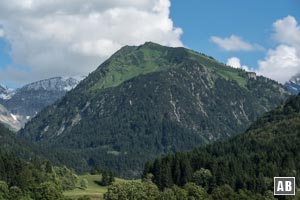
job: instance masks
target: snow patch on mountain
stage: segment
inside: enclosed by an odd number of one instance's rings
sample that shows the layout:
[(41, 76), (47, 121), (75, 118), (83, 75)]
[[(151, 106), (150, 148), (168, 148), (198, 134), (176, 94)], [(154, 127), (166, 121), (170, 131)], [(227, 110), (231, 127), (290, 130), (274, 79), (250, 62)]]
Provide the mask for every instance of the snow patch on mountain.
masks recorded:
[(37, 90), (56, 91), (69, 91), (75, 87), (79, 82), (79, 80), (71, 77), (53, 77), (55, 78), (51, 78), (35, 82), (28, 84), (21, 88), (21, 90)]

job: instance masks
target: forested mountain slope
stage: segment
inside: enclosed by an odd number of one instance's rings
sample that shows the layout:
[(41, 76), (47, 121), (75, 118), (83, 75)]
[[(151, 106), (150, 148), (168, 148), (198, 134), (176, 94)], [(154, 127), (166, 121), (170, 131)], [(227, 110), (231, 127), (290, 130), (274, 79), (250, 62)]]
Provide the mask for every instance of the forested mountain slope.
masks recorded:
[(181, 185), (191, 181), (206, 188), (208, 191), (212, 191), (216, 186), (220, 186), (226, 184), (230, 185), (234, 190), (245, 189), (262, 194), (268, 190), (273, 190), (273, 177), (279, 176), (284, 177), (296, 177), (296, 183), (299, 189), (300, 181), (300, 177), (299, 173), (300, 169), (300, 95), (288, 99), (285, 104), (266, 114), (250, 126), (246, 133), (235, 137), (224, 142), (217, 142), (206, 147), (196, 149), (190, 152), (173, 154), (157, 159), (152, 163), (148, 163), (145, 167), (144, 174), (152, 173), (154, 175), (153, 180), (160, 188), (169, 187), (174, 184)]
[(7, 129), (4, 125), (0, 123), (0, 150), (7, 152), (11, 152), (23, 158), (29, 158), (37, 153), (41, 153), (36, 149), (32, 143), (21, 138), (17, 137), (17, 135), (11, 131)]
[(171, 48), (149, 42), (139, 46), (125, 46), (108, 59), (63, 98), (54, 104), (46, 108), (33, 119), (19, 132), (20, 136), (41, 145), (45, 148), (55, 151), (53, 158), (79, 170), (86, 170), (90, 166), (99, 165), (105, 168), (112, 168), (123, 176), (138, 177), (145, 161), (164, 153), (186, 150), (243, 132), (257, 117), (280, 104), (289, 95), (282, 86), (276, 82), (239, 69), (235, 69), (218, 62), (211, 57), (183, 48)]

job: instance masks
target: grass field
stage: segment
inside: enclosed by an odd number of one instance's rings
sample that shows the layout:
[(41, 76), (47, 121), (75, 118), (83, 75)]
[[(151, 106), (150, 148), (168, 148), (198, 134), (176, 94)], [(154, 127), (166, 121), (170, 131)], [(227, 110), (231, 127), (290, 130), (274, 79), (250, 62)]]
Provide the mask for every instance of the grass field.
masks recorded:
[(242, 87), (246, 89), (247, 82), (246, 79), (240, 76), (239, 76), (238, 72), (233, 71), (219, 70), (218, 73), (224, 78), (228, 80), (229, 79), (234, 80)]
[[(107, 191), (107, 187), (101, 186), (96, 183), (96, 181), (101, 181), (101, 175), (92, 175), (89, 174), (85, 175), (80, 175), (79, 178), (79, 183), (81, 179), (86, 179), (88, 182), (87, 188), (85, 189), (80, 188), (79, 184), (78, 183), (77, 188), (73, 190), (63, 192), (65, 193), (63, 194), (67, 197), (74, 199), (78, 199), (78, 198), (86, 195), (90, 197), (91, 197), (92, 200), (102, 200), (103, 198), (103, 194)], [(127, 180), (116, 178), (115, 181), (118, 182), (123, 182)]]

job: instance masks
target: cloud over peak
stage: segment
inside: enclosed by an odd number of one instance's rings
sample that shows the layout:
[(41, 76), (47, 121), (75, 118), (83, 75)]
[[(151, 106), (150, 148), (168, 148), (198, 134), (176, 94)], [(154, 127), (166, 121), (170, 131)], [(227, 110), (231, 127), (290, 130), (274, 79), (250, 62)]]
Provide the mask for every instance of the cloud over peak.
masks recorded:
[[(236, 57), (232, 57), (227, 60), (227, 65), (231, 66), (235, 68), (241, 68), (247, 71), (251, 70), (259, 74), (275, 80), (283, 84), (296, 74), (300, 72), (300, 26), (296, 19), (292, 16), (288, 16), (282, 19), (279, 19), (273, 23), (273, 31), (272, 37), (277, 45), (273, 48), (268, 49), (264, 58), (258, 61), (256, 70), (245, 65), (242, 65), (240, 59)], [(230, 51), (237, 50), (251, 51), (256, 47), (249, 43), (242, 41), (239, 37), (232, 35), (231, 37), (222, 39), (223, 38), (211, 38), (214, 42), (224, 49)]]
[[(110, 55), (124, 45), (138, 45), (147, 41), (151, 41), (170, 46), (183, 46), (180, 37), (182, 33), (182, 29), (174, 27), (173, 23), (169, 16), (170, 0), (130, 0), (126, 1), (120, 0), (53, 0), (49, 1), (43, 0), (13, 0), (7, 1), (5, 0), (0, 2), (0, 25), (5, 32), (5, 38), (8, 42), (11, 48), (10, 54), (13, 60), (13, 64), (0, 71), (0, 81), (14, 81), (25, 83), (36, 79), (40, 79), (52, 76), (68, 76), (83, 75), (87, 74), (93, 70)], [(19, 70), (18, 65), (27, 66), (30, 70)], [(20, 79), (14, 74), (23, 74)], [(10, 80), (6, 80), (9, 76)]]
[(248, 66), (244, 65), (241, 65), (240, 59), (236, 57), (232, 57), (228, 59), (226, 64), (229, 66), (233, 67), (234, 68), (240, 68), (246, 70), (244, 71), (248, 71), (250, 70)]
[(257, 70), (259, 74), (263, 75), (276, 80), (282, 83), (289, 80), (291, 77), (300, 72), (300, 27), (295, 18), (291, 16), (287, 16), (286, 18), (280, 19), (273, 23), (274, 32), (272, 37), (280, 44), (276, 47), (268, 50), (266, 55), (263, 60), (258, 61), (258, 68)]

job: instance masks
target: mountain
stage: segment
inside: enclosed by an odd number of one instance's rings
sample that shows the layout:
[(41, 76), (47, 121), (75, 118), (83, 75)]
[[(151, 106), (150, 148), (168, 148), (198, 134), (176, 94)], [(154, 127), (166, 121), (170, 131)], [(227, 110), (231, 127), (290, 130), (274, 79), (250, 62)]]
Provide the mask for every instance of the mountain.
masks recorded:
[(4, 100), (8, 100), (9, 99), (15, 94), (15, 90), (11, 88), (9, 88), (6, 86), (0, 84), (0, 102)]
[[(243, 70), (233, 68), (220, 63), (211, 57), (185, 48), (171, 48), (149, 42), (139, 46), (126, 46), (122, 48), (102, 64), (76, 87), (55, 103), (43, 110), (19, 132), (20, 136), (56, 152), (55, 158), (68, 165), (79, 170), (87, 170), (89, 166), (99, 165), (104, 168), (111, 168), (124, 177), (138, 177), (145, 161), (164, 153), (190, 149), (205, 144), (243, 132), (259, 116), (280, 104), (289, 95), (283, 87), (274, 81)], [(62, 151), (65, 159), (59, 159)]]
[[(69, 78), (55, 77), (35, 82), (28, 84), (20, 88), (14, 90), (0, 85), (0, 103), (4, 105), (11, 114), (10, 115), (16, 120), (10, 121), (12, 122), (11, 126), (13, 126), (15, 130), (19, 130), (26, 122), (37, 114), (40, 110), (53, 103), (67, 93), (70, 90), (76, 86), (79, 82), (79, 80), (74, 78)], [(14, 124), (18, 121), (18, 125)], [(18, 120), (15, 119), (17, 116)]]
[(226, 184), (235, 190), (244, 189), (263, 194), (268, 190), (273, 191), (273, 177), (295, 177), (296, 183), (299, 189), (300, 177), (299, 171), (300, 167), (300, 95), (289, 98), (285, 104), (266, 114), (250, 126), (246, 132), (224, 142), (217, 142), (206, 147), (196, 149), (190, 152), (171, 154), (167, 156), (157, 159), (152, 163), (146, 165), (144, 174), (152, 173), (154, 175), (153, 180), (160, 188), (169, 187), (173, 184), (182, 185), (188, 182), (194, 182), (211, 191), (216, 187)]
[(290, 93), (294, 94), (295, 95), (299, 94), (300, 92), (300, 73), (292, 77), (289, 81), (284, 84), (284, 85)]
[(71, 78), (53, 77), (55, 78), (51, 78), (43, 80), (28, 84), (16, 90), (15, 94), (13, 96), (3, 103), (12, 113), (31, 117), (35, 115), (43, 108), (51, 104), (64, 95), (68, 91), (75, 87), (79, 82), (77, 79)]

